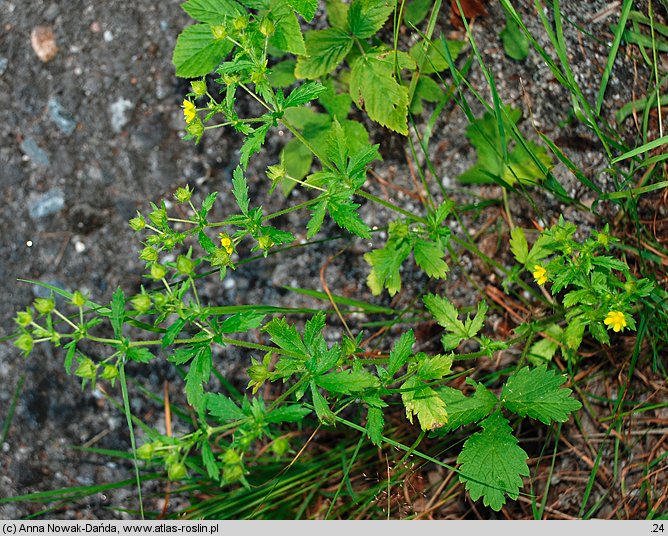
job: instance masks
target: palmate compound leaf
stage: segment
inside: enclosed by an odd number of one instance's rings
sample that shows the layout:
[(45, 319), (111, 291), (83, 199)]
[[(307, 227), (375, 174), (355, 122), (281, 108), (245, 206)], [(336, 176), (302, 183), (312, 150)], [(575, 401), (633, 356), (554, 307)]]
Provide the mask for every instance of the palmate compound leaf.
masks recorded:
[(523, 484), (521, 476), (529, 476), (529, 469), (526, 463), (528, 456), (524, 450), (517, 445), (518, 441), (513, 435), (508, 421), (497, 411), (480, 423), (483, 430), (474, 434), (465, 442), (457, 461), (460, 465), (459, 479), (465, 486), (474, 502), (483, 496), (483, 504), (498, 512), (505, 503), (506, 495), (515, 501)]
[(505, 407), (521, 416), (528, 416), (547, 424), (553, 421), (564, 422), (568, 419), (570, 413), (581, 408), (581, 403), (570, 396), (572, 392), (571, 389), (560, 387), (566, 380), (565, 376), (556, 374), (553, 370), (548, 370), (546, 364), (535, 368), (524, 367), (508, 379), (502, 390), (502, 402)]

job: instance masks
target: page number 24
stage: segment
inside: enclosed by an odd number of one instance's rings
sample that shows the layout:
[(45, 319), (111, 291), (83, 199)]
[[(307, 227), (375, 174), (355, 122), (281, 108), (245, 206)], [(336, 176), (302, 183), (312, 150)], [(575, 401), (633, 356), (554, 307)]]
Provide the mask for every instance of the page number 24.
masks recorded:
[(654, 533), (663, 533), (664, 531), (663, 522), (662, 524), (658, 524), (654, 523), (656, 524), (652, 524), (652, 528), (651, 532)]

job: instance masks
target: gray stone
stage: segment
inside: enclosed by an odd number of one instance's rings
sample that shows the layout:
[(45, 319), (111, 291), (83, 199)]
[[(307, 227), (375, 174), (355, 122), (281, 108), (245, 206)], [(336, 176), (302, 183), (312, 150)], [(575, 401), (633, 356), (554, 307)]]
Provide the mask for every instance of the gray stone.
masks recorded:
[(134, 104), (129, 100), (122, 97), (112, 103), (109, 107), (109, 112), (112, 131), (117, 134), (120, 133), (123, 129), (130, 121), (129, 112), (134, 108)]
[(71, 135), (74, 131), (76, 129), (77, 123), (65, 110), (58, 100), (52, 97), (48, 102), (48, 111), (52, 121), (54, 122), (60, 131), (67, 135)]
[(63, 190), (57, 187), (51, 189), (44, 193), (38, 196), (29, 204), (28, 209), (30, 217), (34, 219), (37, 219), (54, 214), (60, 211), (64, 206), (65, 199)]
[(8, 65), (8, 59), (4, 57), (0, 57), (0, 76), (2, 76), (5, 72)]
[(50, 165), (50, 160), (48, 154), (38, 146), (34, 139), (27, 137), (23, 140), (20, 146), (21, 151), (36, 165), (47, 167)]

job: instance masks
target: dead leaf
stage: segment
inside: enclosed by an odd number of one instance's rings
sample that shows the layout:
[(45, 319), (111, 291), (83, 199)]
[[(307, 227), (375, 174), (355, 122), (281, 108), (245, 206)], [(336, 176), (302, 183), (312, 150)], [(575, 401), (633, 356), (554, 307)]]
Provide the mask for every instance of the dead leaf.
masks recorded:
[(461, 17), (459, 7), (460, 4), (462, 8), (465, 16), (468, 20), (469, 19), (487, 15), (487, 11), (485, 7), (486, 0), (459, 0), (459, 4), (457, 0), (451, 0), (451, 5), (450, 20), (453, 25), (460, 29), (464, 27)]

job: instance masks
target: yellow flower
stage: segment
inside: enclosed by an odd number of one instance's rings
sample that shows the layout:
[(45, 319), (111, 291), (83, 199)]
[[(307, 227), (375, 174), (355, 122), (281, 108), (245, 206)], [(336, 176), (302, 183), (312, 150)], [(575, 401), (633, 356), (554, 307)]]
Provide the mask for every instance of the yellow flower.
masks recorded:
[(185, 99), (182, 106), (185, 119), (186, 123), (189, 124), (194, 121), (197, 116), (196, 108), (193, 102), (189, 101), (190, 100)]
[(608, 330), (611, 326), (616, 333), (620, 331), (627, 326), (627, 322), (624, 313), (619, 311), (610, 311), (605, 318), (604, 323), (608, 326)]
[(233, 244), (231, 238), (227, 235), (221, 233), (219, 236), (221, 241), (221, 245), (230, 256), (233, 253), (234, 249)]
[(539, 285), (544, 285), (547, 281), (547, 272), (545, 268), (540, 265), (535, 265), (533, 275), (536, 281)]

